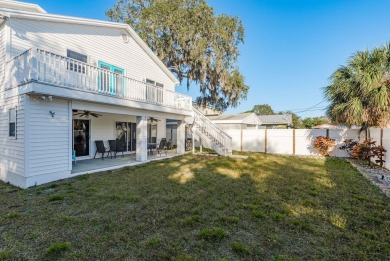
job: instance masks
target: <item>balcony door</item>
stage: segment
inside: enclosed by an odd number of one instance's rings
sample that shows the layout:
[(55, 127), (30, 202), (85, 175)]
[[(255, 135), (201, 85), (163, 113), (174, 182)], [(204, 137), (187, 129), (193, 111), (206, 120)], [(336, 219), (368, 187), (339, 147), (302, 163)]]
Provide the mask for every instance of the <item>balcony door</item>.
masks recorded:
[(122, 77), (124, 74), (124, 69), (115, 66), (101, 61), (99, 61), (98, 64), (99, 67), (106, 70), (100, 72), (99, 77), (99, 82), (98, 87), (100, 91), (114, 95), (122, 96), (125, 94), (124, 91), (124, 78)]

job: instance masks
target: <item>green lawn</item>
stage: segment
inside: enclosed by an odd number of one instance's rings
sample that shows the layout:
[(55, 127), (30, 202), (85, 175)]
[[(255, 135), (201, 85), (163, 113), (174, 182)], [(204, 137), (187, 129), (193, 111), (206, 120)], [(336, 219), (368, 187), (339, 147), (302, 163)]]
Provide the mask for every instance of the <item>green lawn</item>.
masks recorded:
[(246, 159), (186, 155), (171, 159), (99, 174), (87, 175), (34, 188), (22, 190), (0, 182), (0, 260), (189, 260), (384, 260), (390, 257), (390, 200), (345, 161), (336, 159), (317, 159), (266, 155), (253, 153)]

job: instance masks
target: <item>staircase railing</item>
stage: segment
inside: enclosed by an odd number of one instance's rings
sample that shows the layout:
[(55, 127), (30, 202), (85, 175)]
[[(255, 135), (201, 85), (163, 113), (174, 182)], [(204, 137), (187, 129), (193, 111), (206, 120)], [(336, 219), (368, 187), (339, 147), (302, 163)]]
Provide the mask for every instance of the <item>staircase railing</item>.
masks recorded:
[(195, 131), (199, 137), (201, 134), (204, 138), (209, 139), (212, 144), (208, 144), (215, 150), (220, 154), (226, 155), (231, 153), (232, 149), (232, 137), (230, 136), (212, 122), (200, 112), (200, 111), (193, 107), (194, 115), (194, 123)]

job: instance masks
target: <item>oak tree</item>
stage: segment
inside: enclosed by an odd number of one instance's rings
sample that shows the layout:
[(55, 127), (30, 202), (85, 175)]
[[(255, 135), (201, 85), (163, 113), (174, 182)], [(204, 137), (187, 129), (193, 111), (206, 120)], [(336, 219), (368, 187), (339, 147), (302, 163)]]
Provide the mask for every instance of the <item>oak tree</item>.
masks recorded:
[(185, 81), (188, 89), (193, 84), (200, 87), (200, 94), (197, 100), (198, 104), (207, 104), (214, 105), (219, 109), (224, 110), (231, 106), (237, 106), (240, 100), (246, 98), (248, 87), (245, 83), (244, 78), (237, 66), (237, 59), (239, 55), (239, 45), (244, 42), (244, 28), (240, 19), (224, 14), (216, 15), (212, 7), (204, 0), (119, 0), (106, 14), (111, 21), (128, 23), (173, 73), (177, 76), (181, 83)]

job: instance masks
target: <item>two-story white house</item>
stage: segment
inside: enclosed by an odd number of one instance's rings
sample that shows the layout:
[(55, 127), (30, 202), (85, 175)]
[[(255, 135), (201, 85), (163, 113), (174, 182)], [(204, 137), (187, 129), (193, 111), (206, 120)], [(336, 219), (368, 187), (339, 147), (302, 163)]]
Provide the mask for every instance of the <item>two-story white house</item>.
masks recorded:
[[(147, 147), (149, 141), (158, 143), (160, 139), (166, 137), (166, 120), (177, 120), (177, 154), (184, 153), (185, 126), (184, 119), (192, 114), (192, 99), (175, 91), (178, 80), (149, 48), (130, 26), (125, 24), (48, 14), (38, 5), (12, 1), (0, 1), (0, 179), (20, 187), (24, 188), (74, 176), (72, 157), (76, 155), (77, 161), (94, 158), (96, 150), (95, 141), (102, 140), (107, 145), (108, 140), (121, 139), (126, 145), (125, 153), (135, 153), (135, 160), (141, 162), (148, 161)], [(150, 126), (150, 118), (157, 119), (154, 126)]]

